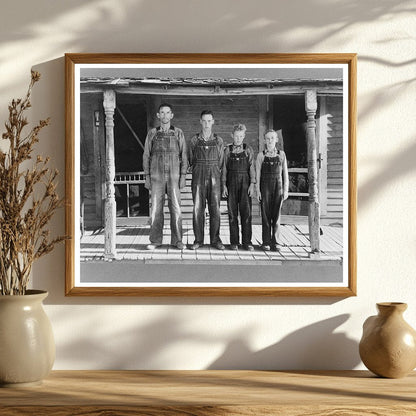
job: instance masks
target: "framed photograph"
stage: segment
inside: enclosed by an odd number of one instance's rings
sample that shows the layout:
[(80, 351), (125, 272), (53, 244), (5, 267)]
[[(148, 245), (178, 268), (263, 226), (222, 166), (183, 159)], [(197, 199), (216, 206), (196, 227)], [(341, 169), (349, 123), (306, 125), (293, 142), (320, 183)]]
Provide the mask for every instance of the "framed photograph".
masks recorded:
[(66, 232), (70, 238), (66, 243), (66, 295), (92, 296), (356, 296), (356, 54), (66, 54)]

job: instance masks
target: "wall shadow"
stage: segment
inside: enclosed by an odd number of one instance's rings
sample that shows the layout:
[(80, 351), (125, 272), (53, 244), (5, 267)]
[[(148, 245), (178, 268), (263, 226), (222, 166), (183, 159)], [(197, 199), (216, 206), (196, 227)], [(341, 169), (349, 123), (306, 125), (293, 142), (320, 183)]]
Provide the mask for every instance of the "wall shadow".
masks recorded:
[[(351, 27), (401, 15), (414, 13), (416, 9), (410, 0), (380, 0), (376, 3), (356, 0), (347, 2), (337, 2), (336, 7), (329, 7), (327, 3), (317, 0), (308, 0), (307, 10), (303, 1), (263, 0), (261, 5), (254, 2), (247, 2), (236, 8), (233, 2), (214, 0), (207, 2), (190, 2), (186, 0), (178, 0), (166, 14), (166, 2), (159, 0), (148, 2), (141, 0), (124, 0), (116, 3), (106, 0), (55, 2), (48, 0), (39, 0), (34, 7), (23, 7), (18, 3), (10, 3), (0, 16), (0, 65), (4, 64), (12, 71), (11, 61), (19, 60), (18, 72), (22, 68), (43, 60), (39, 57), (61, 56), (62, 52), (116, 52), (123, 53), (140, 52), (145, 53), (166, 52), (297, 52), (320, 51), (320, 44), (335, 36), (342, 34)], [(4, 85), (0, 84), (0, 96), (20, 83), (13, 72)], [(30, 46), (27, 54), (22, 55), (20, 50), (27, 42)], [(298, 36), (300, 30), (308, 34), (304, 36)], [(156, 16), (158, 24), (158, 31), (154, 23)], [(187, 16), (201, 16), (192, 19)]]
[[(107, 321), (107, 325), (111, 326), (112, 336), (108, 337), (107, 328), (103, 328), (99, 317), (90, 317), (90, 322), (80, 322), (82, 327), (78, 327), (79, 332), (74, 332), (71, 337), (71, 341), (67, 343), (57, 344), (57, 360), (64, 363), (69, 362), (77, 363), (80, 369), (92, 369), (90, 368), (123, 370), (140, 369), (153, 369), (164, 366), (169, 367), (169, 361), (174, 357), (167, 357), (165, 351), (170, 347), (186, 342), (196, 341), (201, 342), (211, 342), (212, 338), (202, 332), (185, 329), (179, 319), (172, 314), (165, 314), (157, 318), (151, 319), (147, 316), (146, 322), (142, 324), (143, 317), (138, 313), (135, 327), (124, 328), (122, 322)], [(71, 326), (70, 321), (74, 319), (63, 312), (58, 312), (56, 319), (60, 322), (60, 326), (67, 324)], [(165, 360), (166, 364), (159, 364)]]
[(350, 314), (342, 314), (307, 326), (297, 330), (288, 335), (278, 342), (266, 348), (256, 351), (251, 349), (246, 338), (238, 338), (229, 342), (222, 355), (209, 365), (207, 369), (217, 370), (228, 369), (271, 369), (282, 370), (297, 369), (308, 370), (351, 369), (360, 363), (358, 351), (358, 343), (342, 332), (338, 333), (334, 331), (349, 319)]
[[(68, 34), (59, 41), (72, 50), (75, 45), (79, 51), (100, 52), (104, 49), (120, 52), (132, 52), (129, 41), (137, 37), (141, 51), (152, 52), (152, 45), (157, 44), (161, 45), (165, 52), (172, 51), (180, 45), (184, 49), (203, 52), (225, 50), (259, 51), (258, 39), (263, 39), (267, 43), (273, 40), (277, 50), (288, 42), (284, 35), (292, 32), (294, 28), (320, 29), (319, 34), (298, 41), (292, 36), (290, 40), (292, 51), (305, 50), (353, 25), (374, 21), (382, 17), (414, 12), (415, 8), (409, 0), (378, 0), (377, 3), (357, 0), (337, 3), (336, 7), (330, 7), (324, 2), (317, 0), (308, 0), (307, 13), (299, 12), (306, 9), (303, 0), (284, 1), (265, 0), (260, 4), (249, 2), (236, 8), (233, 2), (224, 2), (220, 0), (213, 0), (207, 3), (178, 0), (174, 7), (169, 7), (169, 13), (164, 14), (160, 12), (167, 9), (164, 0), (155, 0), (151, 2), (132, 0), (123, 0), (115, 7), (112, 1), (90, 0), (87, 5), (83, 0), (73, 0), (69, 2), (50, 2), (50, 0), (38, 0), (36, 8), (22, 8), (18, 3), (9, 5), (1, 20), (1, 38), (4, 43), (36, 38), (46, 32), (46, 28), (59, 24)], [(213, 38), (212, 33), (227, 30), (227, 42), (212, 43)], [(180, 23), (185, 30), (174, 36), (167, 36), (172, 29), (172, 22)], [(16, 34), (13, 16), (19, 16), (20, 31)], [(76, 27), (70, 27), (71, 20), (82, 16), (84, 21), (78, 21)], [(156, 16), (159, 23), (158, 30), (154, 30), (154, 21)], [(191, 19), (187, 16), (204, 16), (208, 19)], [(189, 32), (198, 33), (198, 37), (190, 37)], [(241, 35), (247, 35), (245, 42), (241, 41)]]
[[(196, 354), (188, 353), (187, 366), (191, 369), (195, 362), (200, 362), (199, 354), (211, 345), (223, 344), (225, 346), (222, 354), (203, 369), (210, 370), (339, 370), (352, 369), (360, 363), (357, 341), (350, 338), (343, 332), (336, 332), (337, 328), (349, 320), (350, 314), (342, 314), (307, 326), (293, 332), (271, 346), (256, 351), (249, 347), (251, 329), (246, 327), (246, 335), (229, 340), (226, 335), (224, 339), (200, 328), (192, 329), (178, 316), (171, 314), (164, 314), (153, 319), (143, 318), (138, 314), (136, 324), (128, 329), (120, 322), (111, 330), (112, 336), (108, 337), (108, 329), (100, 327), (99, 316), (91, 317), (90, 322), (80, 322), (79, 328), (72, 327), (74, 317), (60, 310), (55, 318), (59, 321), (60, 328), (71, 328), (71, 341), (57, 345), (57, 359), (60, 363), (75, 362), (80, 369), (138, 369), (173, 368), (182, 365), (173, 359), (174, 351), (180, 351), (195, 343), (200, 347), (192, 349)], [(116, 323), (110, 321), (106, 323), (111, 326)]]
[(367, 206), (376, 196), (382, 192), (384, 188), (388, 187), (392, 182), (397, 181), (403, 177), (416, 169), (416, 141), (413, 144), (391, 156), (382, 167), (381, 171), (375, 172), (369, 180), (359, 187), (358, 194), (359, 201), (361, 206)]

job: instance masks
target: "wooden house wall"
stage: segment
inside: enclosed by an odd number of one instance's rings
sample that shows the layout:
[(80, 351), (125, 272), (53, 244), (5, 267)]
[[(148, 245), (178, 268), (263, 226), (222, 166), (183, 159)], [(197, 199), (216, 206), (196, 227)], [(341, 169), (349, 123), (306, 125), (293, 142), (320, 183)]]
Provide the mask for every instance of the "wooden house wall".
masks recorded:
[(342, 97), (330, 96), (326, 98), (327, 104), (328, 121), (327, 134), (327, 212), (325, 218), (332, 223), (342, 223), (343, 217), (343, 125), (343, 112)]
[[(102, 222), (103, 196), (103, 190), (104, 184), (101, 183), (101, 177), (104, 177), (102, 171), (105, 161), (105, 152), (104, 139), (105, 135), (103, 105), (103, 95), (99, 93), (95, 94), (81, 94), (81, 106), (80, 110), (81, 126), (81, 180), (83, 187), (81, 198), (81, 203), (83, 203), (84, 219), (84, 227), (89, 228), (100, 226)], [(95, 126), (94, 112), (99, 110), (99, 126)]]
[(232, 143), (231, 133), (233, 125), (239, 123), (245, 124), (247, 128), (245, 143), (250, 144), (257, 153), (258, 149), (258, 131), (259, 127), (258, 114), (258, 100), (256, 96), (248, 96), (232, 98), (228, 97), (207, 97), (162, 96), (154, 98), (155, 102), (155, 109), (152, 114), (151, 121), (152, 126), (158, 125), (156, 115), (157, 108), (160, 103), (165, 102), (170, 103), (173, 107), (174, 117), (172, 124), (182, 129), (186, 138), (187, 142), (197, 133), (201, 131), (201, 126), (199, 122), (201, 110), (210, 110), (214, 112), (215, 123), (213, 131), (223, 138), (225, 144)]

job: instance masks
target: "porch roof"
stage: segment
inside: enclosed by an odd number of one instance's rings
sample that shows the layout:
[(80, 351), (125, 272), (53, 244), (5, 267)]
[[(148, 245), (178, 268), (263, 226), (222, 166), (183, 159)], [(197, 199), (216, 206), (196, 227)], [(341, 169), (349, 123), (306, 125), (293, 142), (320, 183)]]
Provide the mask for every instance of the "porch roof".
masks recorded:
[(81, 77), (81, 83), (93, 83), (117, 85), (136, 84), (154, 84), (158, 85), (162, 84), (173, 85), (205, 85), (209, 86), (216, 85), (268, 85), (295, 84), (314, 83), (318, 82), (341, 83), (343, 78), (322, 78), (318, 79), (302, 78), (222, 78), (218, 77), (214, 78), (183, 77), (121, 77)]
[(312, 85), (325, 83), (335, 85), (342, 84), (342, 78), (305, 79), (275, 78), (200, 78), (190, 77), (182, 78), (160, 77), (125, 77), (121, 78), (111, 77), (81, 77), (80, 82), (83, 84), (108, 85), (115, 86), (150, 85), (164, 85), (181, 86), (185, 87), (190, 86), (205, 86), (209, 87), (216, 86), (262, 86), (267, 87), (283, 85)]
[(343, 82), (341, 78), (316, 79), (264, 78), (212, 78), (184, 77), (186, 78), (154, 77), (80, 77), (81, 92), (99, 92), (108, 89), (113, 89), (120, 92), (131, 93), (157, 94), (214, 95), (269, 95), (283, 93), (302, 93), (307, 89), (315, 89), (318, 93), (335, 94), (342, 94)]

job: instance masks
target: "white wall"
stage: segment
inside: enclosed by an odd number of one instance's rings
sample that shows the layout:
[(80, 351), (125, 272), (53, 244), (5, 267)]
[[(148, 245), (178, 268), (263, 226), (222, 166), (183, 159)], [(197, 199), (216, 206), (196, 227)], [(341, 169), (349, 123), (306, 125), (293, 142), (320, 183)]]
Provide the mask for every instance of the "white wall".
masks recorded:
[[(415, 46), (416, 12), (414, 1), (388, 0), (313, 0), (205, 1), (75, 0), (63, 2), (51, 0), (2, 2), (0, 17), (0, 120), (5, 120), (8, 100), (24, 95), (31, 67), (42, 72), (42, 81), (37, 84), (33, 99), (33, 120), (50, 116), (54, 124), (42, 132), (40, 151), (50, 155), (59, 170), (64, 173), (64, 52), (358, 52), (358, 297), (344, 299), (306, 298), (207, 299), (203, 298), (160, 299), (134, 298), (64, 298), (64, 247), (60, 247), (36, 264), (32, 285), (50, 291), (45, 308), (53, 323), (57, 347), (55, 369), (190, 369), (227, 368), (306, 369), (310, 368), (339, 369), (362, 368), (357, 351), (363, 320), (374, 312), (377, 301), (402, 301), (410, 303), (405, 318), (416, 328), (416, 223), (415, 219), (416, 197), (416, 127), (415, 108), (416, 50)], [(64, 216), (62, 211), (54, 220), (55, 230), (64, 233)], [(63, 195), (64, 178), (62, 173), (60, 190)]]

